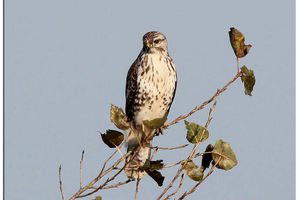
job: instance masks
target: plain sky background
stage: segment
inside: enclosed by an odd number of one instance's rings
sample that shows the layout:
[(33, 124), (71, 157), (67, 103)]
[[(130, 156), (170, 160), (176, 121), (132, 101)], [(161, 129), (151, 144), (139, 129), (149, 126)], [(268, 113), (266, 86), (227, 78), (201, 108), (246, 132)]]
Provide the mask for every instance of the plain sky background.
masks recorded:
[[(210, 128), (210, 138), (199, 148), (202, 152), (206, 145), (221, 138), (229, 142), (236, 153), (239, 163), (235, 168), (228, 172), (216, 170), (189, 199), (223, 200), (256, 199), (295, 199), (295, 36), (295, 2), (283, 0), (221, 1), (140, 1), (50, 0), (5, 0), (5, 179), (5, 199), (11, 200), (28, 199), (60, 199), (58, 180), (58, 166), (62, 163), (65, 196), (69, 197), (79, 188), (79, 162), (82, 150), (85, 149), (84, 174), (84, 183), (88, 182), (98, 174), (104, 160), (113, 150), (107, 148), (102, 142), (97, 131), (104, 131), (109, 128), (114, 128), (109, 119), (110, 103), (124, 107), (125, 100), (124, 91), (127, 71), (142, 47), (142, 37), (145, 32), (155, 30), (163, 32), (168, 38), (170, 54), (176, 63), (178, 78), (177, 93), (169, 116), (170, 120), (189, 111), (208, 98), (235, 74), (235, 58), (229, 42), (228, 31), (231, 26), (235, 26), (245, 34), (246, 42), (253, 45), (249, 55), (240, 62), (254, 70), (257, 80), (252, 97), (244, 95), (242, 82), (238, 81), (219, 98)], [(161, 146), (174, 146), (186, 143), (184, 124), (179, 123), (166, 131), (166, 134), (154, 140), (154, 144)], [(135, 185), (131, 183), (119, 189), (106, 190), (98, 193), (105, 199), (133, 199)], [(154, 199), (162, 191), (151, 178), (147, 177), (141, 181), (140, 199)], [(181, 159), (188, 153), (188, 149), (183, 151), (161, 152), (157, 157), (169, 162)], [(188, 119), (204, 125), (207, 115), (207, 108), (192, 116)], [(166, 185), (177, 168), (161, 171), (166, 177)], [(195, 184), (186, 178), (183, 189)], [(120, 180), (126, 179), (123, 174)]]

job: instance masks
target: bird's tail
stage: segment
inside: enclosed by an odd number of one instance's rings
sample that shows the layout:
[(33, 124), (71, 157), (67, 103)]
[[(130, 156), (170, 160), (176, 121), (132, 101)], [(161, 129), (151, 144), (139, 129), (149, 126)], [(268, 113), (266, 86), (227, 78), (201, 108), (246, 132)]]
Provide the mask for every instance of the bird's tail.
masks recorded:
[(150, 144), (146, 144), (142, 145), (141, 142), (141, 138), (139, 138), (139, 134), (130, 133), (128, 137), (128, 143), (127, 152), (132, 151), (132, 154), (127, 158), (125, 168), (125, 172), (128, 178), (133, 179), (140, 179), (145, 175), (144, 171), (139, 168), (144, 165), (145, 161), (150, 158)]

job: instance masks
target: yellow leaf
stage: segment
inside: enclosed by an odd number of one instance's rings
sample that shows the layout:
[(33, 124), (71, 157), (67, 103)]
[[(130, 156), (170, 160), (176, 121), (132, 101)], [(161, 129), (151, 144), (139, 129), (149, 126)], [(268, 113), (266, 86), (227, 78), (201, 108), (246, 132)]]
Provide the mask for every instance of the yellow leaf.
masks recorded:
[(203, 175), (204, 170), (203, 167), (199, 167), (191, 160), (187, 161), (182, 162), (182, 166), (184, 170), (185, 170), (187, 174), (192, 180), (197, 181), (201, 181), (203, 178), (204, 173)]
[(165, 117), (161, 118), (157, 118), (152, 120), (144, 120), (143, 123), (147, 128), (152, 129), (156, 129), (162, 127), (167, 119), (166, 115)]
[(212, 156), (214, 163), (217, 163), (216, 167), (220, 169), (229, 170), (236, 166), (238, 162), (234, 153), (229, 143), (226, 142), (220, 139), (215, 143)]
[(233, 27), (231, 27), (229, 32), (230, 42), (234, 51), (235, 55), (236, 53), (237, 58), (241, 58), (247, 55), (250, 50), (250, 48), (253, 46), (250, 44), (247, 45), (243, 42), (245, 42), (245, 38), (243, 34), (237, 29), (236, 29)]
[(111, 121), (115, 124), (116, 127), (122, 130), (126, 130), (130, 127), (125, 114), (123, 110), (120, 108), (114, 105), (111, 105), (110, 113), (110, 117)]

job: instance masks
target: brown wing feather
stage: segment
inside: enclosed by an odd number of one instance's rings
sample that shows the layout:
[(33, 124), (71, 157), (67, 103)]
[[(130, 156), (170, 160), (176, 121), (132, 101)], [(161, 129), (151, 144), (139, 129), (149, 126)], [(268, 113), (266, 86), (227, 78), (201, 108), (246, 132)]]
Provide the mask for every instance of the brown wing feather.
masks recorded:
[[(168, 115), (172, 105), (176, 92), (177, 86), (177, 79), (176, 77), (175, 86), (172, 96), (173, 94), (172, 99), (170, 103), (170, 105), (167, 111), (166, 115)], [(177, 73), (176, 76), (177, 78)]]
[(170, 63), (173, 69), (174, 70), (175, 70), (176, 79), (175, 83), (175, 87), (173, 91), (171, 103), (170, 101), (170, 105), (166, 113), (166, 115), (168, 115), (172, 105), (176, 92), (177, 86), (177, 74), (175, 68), (174, 68), (172, 59), (170, 57)]
[(138, 61), (136, 60), (132, 65), (129, 70), (127, 76), (126, 85), (126, 89), (125, 93), (126, 97), (126, 104), (125, 108), (126, 114), (128, 118), (131, 121), (133, 119), (134, 113), (135, 108), (134, 110), (135, 99), (138, 92), (138, 85), (137, 81), (138, 69)]

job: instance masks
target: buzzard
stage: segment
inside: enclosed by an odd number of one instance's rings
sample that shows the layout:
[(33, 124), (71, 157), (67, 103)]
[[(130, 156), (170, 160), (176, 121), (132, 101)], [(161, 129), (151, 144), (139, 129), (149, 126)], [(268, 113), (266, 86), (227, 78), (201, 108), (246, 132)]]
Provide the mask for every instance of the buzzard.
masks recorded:
[(150, 135), (154, 134), (155, 130), (145, 130), (142, 125), (144, 120), (151, 120), (159, 118), (166, 118), (168, 114), (175, 95), (177, 80), (177, 76), (175, 66), (172, 59), (169, 55), (167, 41), (166, 37), (160, 32), (153, 31), (146, 33), (143, 37), (143, 47), (140, 53), (130, 68), (127, 75), (125, 96), (126, 94), (126, 113), (127, 117), (135, 131), (130, 131), (128, 138), (128, 151), (136, 151), (135, 156), (128, 158), (125, 168), (125, 172), (129, 178), (139, 179), (143, 177), (144, 173), (139, 169), (150, 155), (150, 150), (149, 146), (152, 141), (147, 141), (146, 144), (140, 144), (144, 139)]

